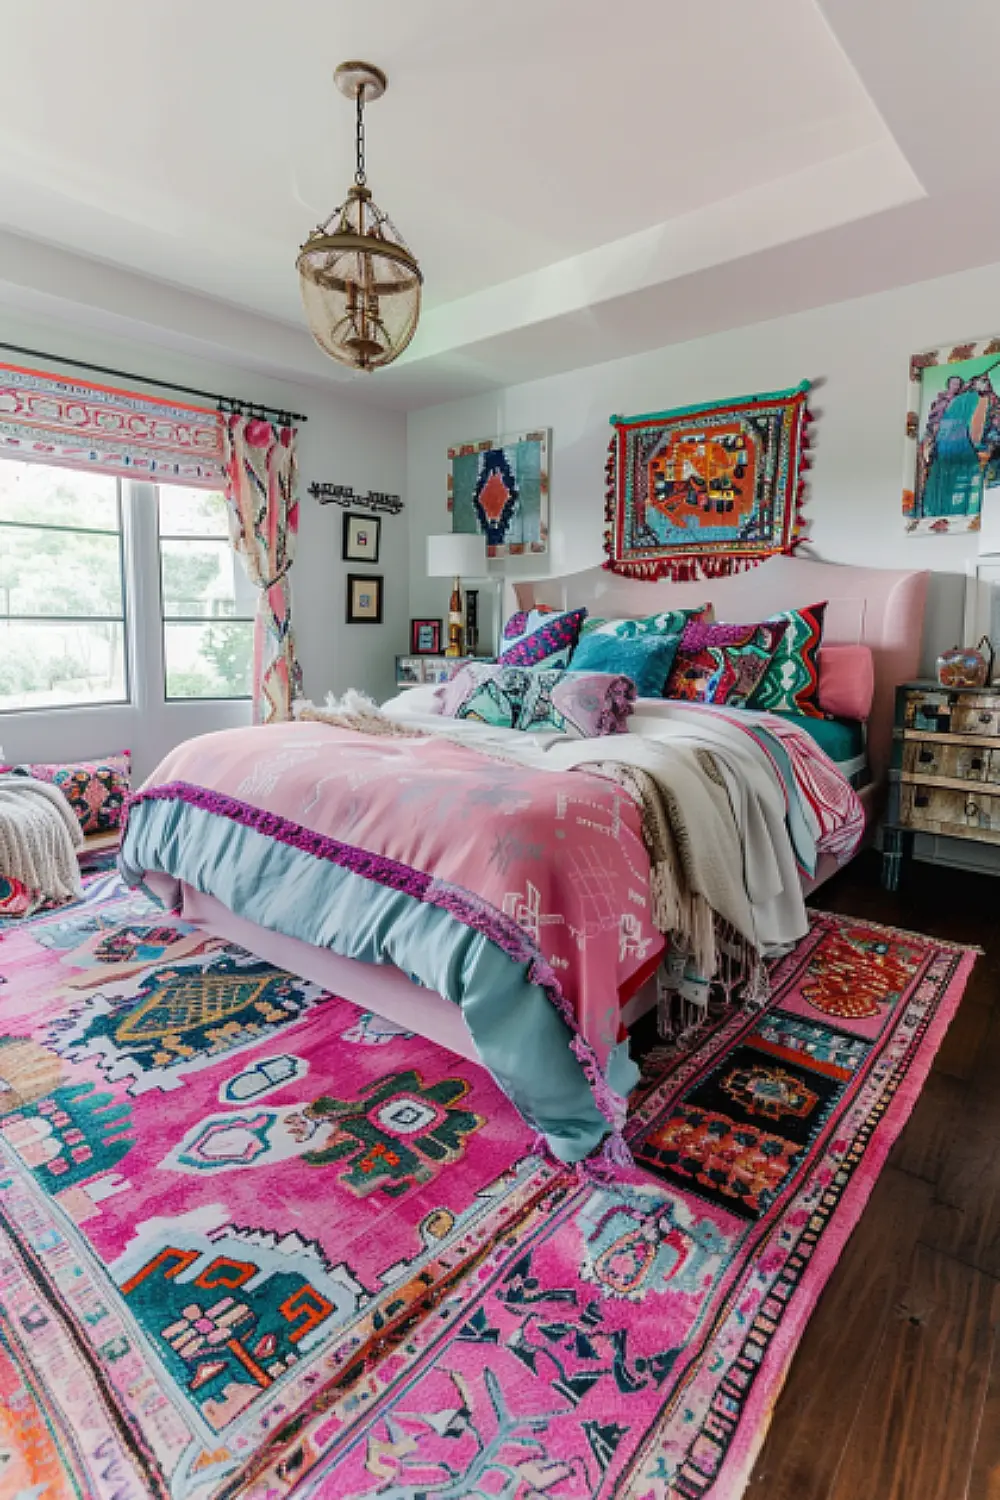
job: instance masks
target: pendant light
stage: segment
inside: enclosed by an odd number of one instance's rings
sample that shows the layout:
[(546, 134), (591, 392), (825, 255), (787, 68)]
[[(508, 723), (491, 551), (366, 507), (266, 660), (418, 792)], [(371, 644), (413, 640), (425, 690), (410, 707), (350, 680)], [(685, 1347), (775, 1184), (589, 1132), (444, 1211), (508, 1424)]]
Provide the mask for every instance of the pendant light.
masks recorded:
[(393, 362), (411, 341), (420, 316), (422, 276), (418, 263), (387, 215), (376, 205), (366, 184), (364, 116), (365, 104), (382, 96), (388, 87), (385, 73), (365, 62), (346, 62), (336, 68), (333, 78), (339, 90), (356, 102), (356, 177), (345, 200), (324, 223), (314, 229), (300, 251), (297, 263), (306, 318), (313, 337), (326, 354), (340, 363), (368, 372)]

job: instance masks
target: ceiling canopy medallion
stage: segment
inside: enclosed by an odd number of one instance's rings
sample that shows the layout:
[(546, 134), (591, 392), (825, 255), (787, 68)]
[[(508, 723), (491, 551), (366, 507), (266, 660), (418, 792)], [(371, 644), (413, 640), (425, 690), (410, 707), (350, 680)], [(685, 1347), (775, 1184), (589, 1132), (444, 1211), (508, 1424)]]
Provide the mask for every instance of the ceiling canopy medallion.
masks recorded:
[(333, 74), (338, 88), (356, 102), (356, 176), (345, 201), (309, 235), (296, 260), (306, 317), (312, 335), (323, 351), (339, 363), (368, 372), (393, 362), (411, 341), (419, 320), (423, 276), (417, 262), (388, 216), (376, 205), (366, 184), (365, 164), (364, 111), (366, 102), (380, 98), (387, 88), (386, 74), (365, 62), (345, 62)]

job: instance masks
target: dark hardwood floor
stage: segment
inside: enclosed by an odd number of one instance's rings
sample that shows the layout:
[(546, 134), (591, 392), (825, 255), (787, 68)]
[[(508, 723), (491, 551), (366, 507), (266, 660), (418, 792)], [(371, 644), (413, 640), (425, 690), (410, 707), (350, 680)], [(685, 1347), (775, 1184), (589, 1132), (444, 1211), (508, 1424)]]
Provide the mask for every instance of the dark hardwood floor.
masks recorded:
[(1000, 879), (913, 863), (898, 894), (880, 890), (878, 857), (868, 852), (816, 894), (816, 906), (979, 946), (984, 949), (929, 1078), (811, 1319), (792, 1366), (747, 1494), (777, 1500), (1000, 1500), (1000, 1128)]

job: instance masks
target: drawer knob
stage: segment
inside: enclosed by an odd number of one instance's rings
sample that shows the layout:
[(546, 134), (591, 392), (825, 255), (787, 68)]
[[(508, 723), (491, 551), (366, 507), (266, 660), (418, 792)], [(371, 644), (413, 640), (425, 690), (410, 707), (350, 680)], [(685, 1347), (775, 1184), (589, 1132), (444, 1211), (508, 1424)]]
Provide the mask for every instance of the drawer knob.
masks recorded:
[(932, 751), (925, 747), (920, 750), (919, 756), (919, 760), (922, 764), (931, 763), (934, 759), (934, 755)]
[(979, 722), (982, 724), (992, 724), (992, 714), (988, 712), (981, 712), (979, 716)]
[(977, 818), (979, 814), (979, 809), (977, 804), (973, 800), (968, 800), (965, 806), (965, 813), (968, 818)]

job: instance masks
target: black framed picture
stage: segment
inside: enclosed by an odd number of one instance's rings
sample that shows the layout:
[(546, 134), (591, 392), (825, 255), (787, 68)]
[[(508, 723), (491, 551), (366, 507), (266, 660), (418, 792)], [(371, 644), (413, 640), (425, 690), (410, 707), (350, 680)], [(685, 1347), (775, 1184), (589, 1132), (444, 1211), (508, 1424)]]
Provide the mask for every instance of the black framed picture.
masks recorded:
[(347, 578), (347, 608), (346, 617), (347, 623), (382, 623), (383, 615), (383, 586), (384, 580), (382, 576), (365, 576), (350, 574)]
[(411, 655), (437, 655), (441, 653), (442, 633), (442, 621), (438, 619), (412, 619), (411, 624), (410, 649)]
[(343, 537), (342, 560), (366, 563), (374, 565), (379, 562), (381, 519), (373, 516), (347, 512), (343, 518)]

